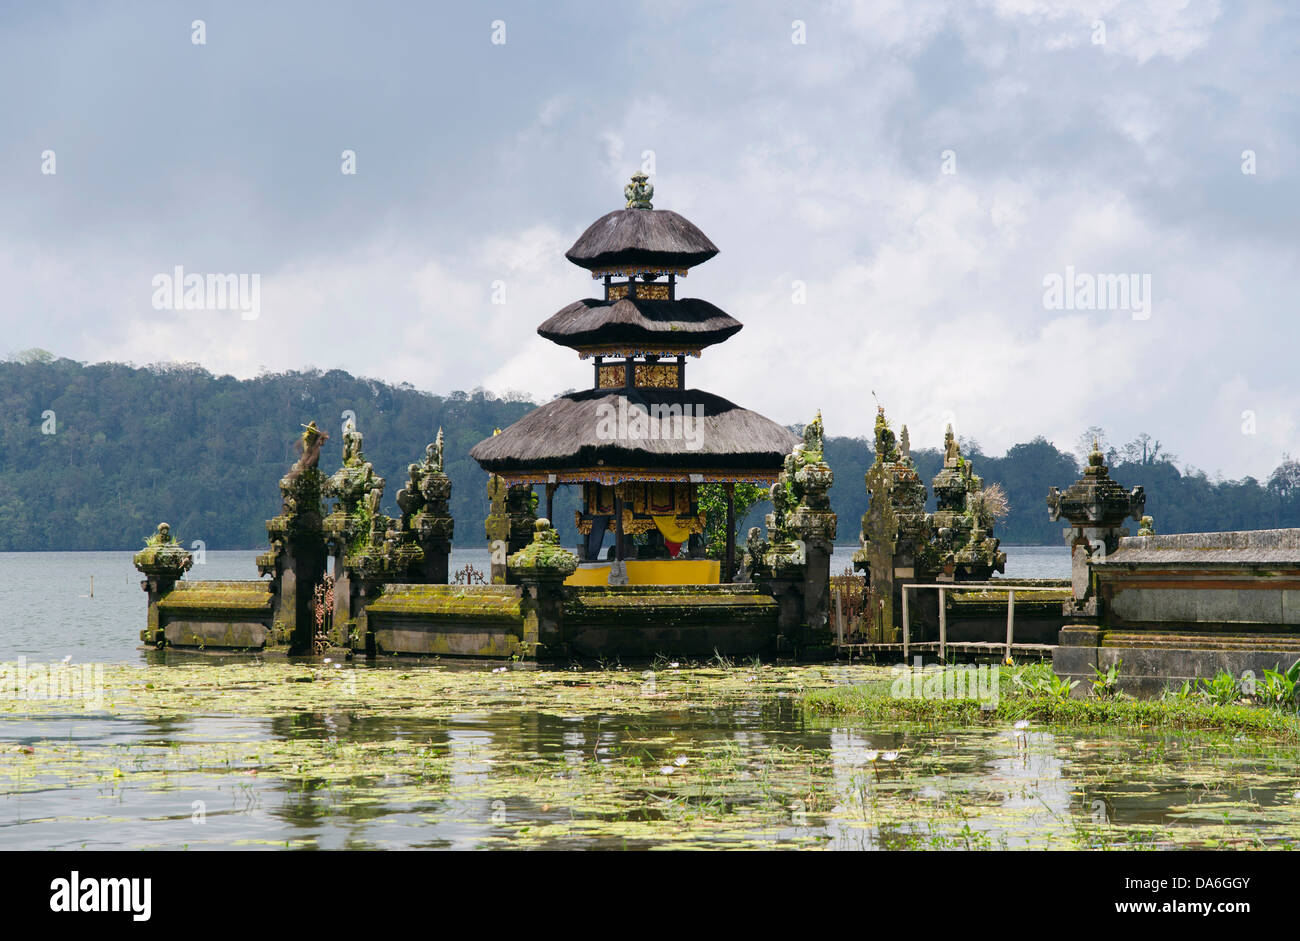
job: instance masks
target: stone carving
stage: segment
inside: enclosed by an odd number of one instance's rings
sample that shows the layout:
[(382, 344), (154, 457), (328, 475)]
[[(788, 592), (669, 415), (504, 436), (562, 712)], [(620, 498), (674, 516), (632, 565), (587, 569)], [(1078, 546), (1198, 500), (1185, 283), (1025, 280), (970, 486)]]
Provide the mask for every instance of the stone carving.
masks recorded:
[(492, 549), (492, 583), (504, 583), (508, 572), (507, 556), (524, 548), (531, 540), (537, 516), (538, 497), (528, 484), (508, 485), (504, 479), (495, 474), (490, 474), (486, 485), (490, 501), (490, 511), (485, 523), (485, 533)]
[(624, 196), (627, 201), (626, 208), (631, 209), (640, 209), (649, 210), (653, 208), (651, 202), (654, 192), (653, 184), (648, 182), (648, 176), (643, 172), (638, 172), (632, 175), (631, 182), (624, 187)]
[[(368, 517), (376, 511), (385, 487), (385, 480), (374, 473), (373, 465), (365, 459), (362, 449), (363, 437), (350, 419), (344, 433), (343, 465), (324, 483), (322, 496), (339, 500), (336, 508), (329, 518), (330, 522), (338, 521), (331, 530), (332, 534), (341, 527), (347, 530), (359, 525), (363, 532)], [(339, 531), (339, 535), (349, 535)]]
[(785, 458), (781, 474), (770, 490), (774, 510), (766, 518), (768, 536), (758, 569), (777, 576), (798, 570), (805, 564), (808, 541), (833, 542), (836, 528), (836, 518), (830, 507), (828, 492), (833, 483), (833, 472), (823, 459), (823, 426), (819, 411), (814, 420), (805, 427), (803, 439)]
[[(183, 548), (171, 533), (169, 524), (160, 521), (155, 532), (146, 539), (145, 548), (133, 555), (133, 563), (138, 570), (147, 576), (174, 582), (193, 566), (193, 559), (191, 553)], [(145, 586), (148, 591), (147, 581)]]
[(816, 644), (828, 641), (829, 566), (837, 524), (836, 515), (831, 509), (828, 491), (833, 483), (833, 474), (823, 455), (823, 426), (820, 413), (805, 427), (802, 440), (785, 459), (778, 481), (771, 488), (773, 511), (767, 515), (768, 539), (760, 539), (756, 528), (750, 530), (745, 550), (752, 579), (772, 592), (782, 606), (782, 629), (798, 636), (801, 644)]
[(529, 544), (509, 557), (508, 565), (512, 575), (536, 580), (547, 579), (562, 581), (577, 570), (579, 563), (578, 557), (560, 545), (558, 531), (554, 529), (548, 519), (542, 517), (535, 521), (532, 539)]
[(178, 579), (193, 566), (192, 554), (184, 549), (172, 535), (169, 524), (160, 521), (154, 534), (146, 539), (145, 548), (136, 553), (133, 558), (134, 565), (145, 577), (141, 582), (141, 587), (148, 595), (148, 623), (139, 636), (143, 642), (161, 650), (168, 642), (159, 617), (158, 602), (173, 589)]
[(1072, 576), (1073, 600), (1066, 603), (1066, 614), (1091, 618), (1100, 614), (1088, 564), (1118, 549), (1119, 539), (1130, 533), (1119, 525), (1130, 516), (1146, 524), (1148, 519), (1143, 517), (1145, 494), (1141, 486), (1126, 490), (1110, 477), (1099, 442), (1094, 438), (1094, 445), (1082, 477), (1063, 492), (1052, 486), (1047, 497), (1049, 517), (1053, 522), (1064, 518), (1071, 526), (1064, 532), (1072, 551)]
[(901, 585), (932, 574), (938, 570), (938, 556), (931, 543), (932, 523), (925, 509), (926, 491), (908, 451), (910, 444), (904, 437), (904, 447), (900, 448), (882, 407), (878, 407), (875, 423), (875, 459), (865, 476), (868, 505), (861, 522), (860, 548), (853, 556), (854, 567), (866, 575), (867, 587), (877, 602), (874, 609), (884, 630), (891, 631), (895, 621), (895, 611), (901, 603)]
[(940, 576), (959, 580), (984, 581), (994, 573), (1005, 571), (1006, 554), (998, 550), (999, 540), (990, 537), (995, 521), (993, 513), (984, 496), (983, 480), (973, 472), (973, 465), (962, 456), (960, 447), (949, 424), (945, 434), (945, 465), (931, 482), (936, 501), (936, 510), (932, 517), (933, 541)]
[(313, 592), (324, 577), (326, 570), (326, 545), (321, 503), (326, 481), (318, 466), (321, 449), (328, 436), (312, 421), (304, 427), (298, 443), (299, 457), (279, 483), (282, 499), (282, 513), (266, 523), (270, 549), (256, 558), (259, 575), (271, 575), (273, 589), (278, 596), (274, 629), (276, 641), (301, 649), (309, 648), (314, 632)]
[(439, 428), (435, 441), (427, 446), (425, 456), (421, 461), (408, 465), (408, 483), (397, 495), (397, 502), (403, 513), (401, 530), (410, 534), (422, 549), (424, 565), (413, 578), (423, 583), (444, 584), (448, 581), (448, 562), (454, 530), (454, 521), (450, 513), (451, 480), (443, 469), (443, 430)]

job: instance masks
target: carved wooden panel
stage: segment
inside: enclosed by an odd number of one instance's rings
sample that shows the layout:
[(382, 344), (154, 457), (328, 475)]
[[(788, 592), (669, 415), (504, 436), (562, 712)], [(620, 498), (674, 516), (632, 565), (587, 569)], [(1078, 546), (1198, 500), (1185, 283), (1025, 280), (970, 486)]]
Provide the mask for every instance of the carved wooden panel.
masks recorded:
[(635, 367), (635, 386), (643, 388), (678, 388), (678, 365), (674, 363), (669, 364), (657, 363), (638, 363)]
[(611, 365), (600, 365), (599, 370), (598, 388), (606, 389), (621, 388), (625, 386), (626, 378), (625, 366), (621, 363)]

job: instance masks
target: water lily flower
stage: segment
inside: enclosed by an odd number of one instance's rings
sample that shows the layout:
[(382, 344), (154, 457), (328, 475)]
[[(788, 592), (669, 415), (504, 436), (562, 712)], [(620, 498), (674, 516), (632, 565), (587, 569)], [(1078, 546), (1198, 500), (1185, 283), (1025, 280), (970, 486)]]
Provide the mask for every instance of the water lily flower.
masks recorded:
[(896, 751), (890, 751), (885, 753), (880, 757), (887, 762), (892, 762), (898, 760), (900, 753)]
[(662, 775), (670, 775), (675, 772), (675, 768), (671, 766), (666, 765), (659, 768), (659, 773)]
[(674, 760), (674, 764), (680, 767), (684, 767), (688, 763), (689, 759), (685, 756), (679, 756)]
[(875, 762), (879, 756), (878, 751), (872, 750), (866, 752), (864, 757), (867, 762)]

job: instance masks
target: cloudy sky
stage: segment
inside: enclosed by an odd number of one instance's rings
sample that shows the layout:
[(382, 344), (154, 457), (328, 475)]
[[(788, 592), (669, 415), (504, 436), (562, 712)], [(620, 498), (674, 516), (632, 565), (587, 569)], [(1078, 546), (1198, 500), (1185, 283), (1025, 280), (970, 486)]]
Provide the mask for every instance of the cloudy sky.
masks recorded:
[[(1145, 431), (1209, 474), (1266, 476), (1285, 452), (1300, 454), (1295, 296), (1300, 269), (1300, 9), (1293, 4), (1084, 0), (986, 0), (982, 2), (580, 3), (208, 3), (28, 4), (0, 9), (0, 354), (37, 346), (81, 361), (195, 361), (220, 374), (333, 367), (437, 392), (478, 387), (547, 396), (589, 383), (590, 367), (535, 335), (535, 326), (569, 301), (596, 293), (589, 277), (561, 256), (591, 220), (621, 205), (625, 179), (644, 164), (652, 170), (656, 206), (683, 212), (720, 246), (720, 256), (690, 274), (683, 293), (712, 300), (747, 326), (690, 368), (691, 383), (790, 424), (822, 410), (829, 434), (869, 434), (876, 396), (918, 445), (938, 445), (946, 419), (992, 454), (1039, 434), (1068, 449), (1087, 425), (1102, 425), (1117, 445)], [(155, 310), (155, 276), (180, 266), (188, 273), (258, 273), (262, 287), (256, 320), (229, 310)], [(1149, 309), (1066, 309), (1045, 300), (1045, 282), (1068, 273), (1149, 278)]]

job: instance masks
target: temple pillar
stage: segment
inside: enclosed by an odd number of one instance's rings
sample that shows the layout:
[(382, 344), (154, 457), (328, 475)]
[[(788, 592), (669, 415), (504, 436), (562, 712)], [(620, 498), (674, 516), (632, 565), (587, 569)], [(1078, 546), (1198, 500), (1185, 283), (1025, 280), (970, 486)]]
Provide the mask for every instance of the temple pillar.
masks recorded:
[(1154, 531), (1149, 517), (1144, 517), (1145, 493), (1140, 486), (1127, 491), (1111, 478), (1097, 440), (1082, 477), (1062, 493), (1055, 487), (1051, 487), (1047, 500), (1050, 520), (1055, 521), (1064, 518), (1070, 525), (1063, 533), (1071, 549), (1071, 574), (1072, 600), (1066, 603), (1064, 613), (1069, 617), (1096, 622), (1103, 613), (1095, 591), (1091, 565), (1117, 550), (1120, 538), (1130, 535), (1120, 524), (1128, 517), (1140, 519), (1146, 532)]
[(310, 649), (315, 632), (314, 593), (327, 572), (327, 554), (321, 507), (321, 498), (325, 479), (318, 468), (320, 449), (327, 437), (312, 421), (304, 430), (299, 442), (300, 458), (281, 481), (282, 513), (266, 523), (272, 548), (257, 559), (259, 574), (271, 574), (276, 599), (273, 635), (276, 642), (289, 645), (292, 650)]
[(140, 583), (148, 598), (147, 626), (139, 636), (143, 643), (160, 649), (167, 644), (157, 603), (171, 591), (182, 575), (192, 567), (193, 561), (192, 555), (179, 544), (171, 534), (169, 525), (164, 522), (158, 524), (157, 530), (146, 542), (145, 548), (133, 556), (133, 564), (146, 578)]
[(349, 632), (354, 626), (361, 607), (358, 588), (349, 565), (348, 555), (367, 535), (372, 527), (385, 488), (385, 480), (374, 473), (373, 465), (363, 457), (363, 437), (350, 420), (344, 430), (343, 461), (341, 467), (323, 483), (322, 496), (337, 499), (334, 510), (325, 519), (322, 525), (329, 554), (333, 561), (333, 602), (328, 643), (339, 646), (347, 645)]
[(510, 556), (507, 563), (510, 570), (511, 581), (518, 583), (523, 593), (523, 607), (525, 621), (523, 643), (529, 654), (536, 656), (540, 648), (553, 656), (565, 650), (563, 616), (564, 580), (578, 569), (578, 557), (560, 546), (557, 532), (545, 517), (535, 520), (533, 539), (526, 547)]
[(495, 474), (489, 474), (487, 489), (490, 501), (490, 512), (485, 524), (485, 531), (491, 550), (491, 580), (493, 584), (503, 584), (509, 582), (510, 574), (507, 562), (509, 555), (521, 550), (529, 544), (535, 521), (537, 498), (530, 484), (507, 485), (504, 479)]
[(443, 433), (441, 427), (434, 442), (427, 446), (425, 460), (408, 466), (409, 482), (396, 498), (403, 512), (402, 530), (410, 535), (422, 551), (422, 559), (413, 569), (410, 576), (411, 582), (429, 584), (447, 584), (449, 580), (449, 562), (454, 526), (449, 504), (452, 485), (450, 478), (443, 470)]
[(828, 492), (833, 482), (833, 473), (823, 459), (823, 430), (820, 414), (805, 429), (803, 442), (788, 455), (778, 481), (771, 489), (774, 511), (767, 515), (769, 538), (749, 547), (756, 584), (774, 596), (780, 606), (779, 623), (784, 646), (799, 652), (830, 646), (832, 634), (829, 621), (829, 567), (837, 523), (836, 515), (830, 508)]

